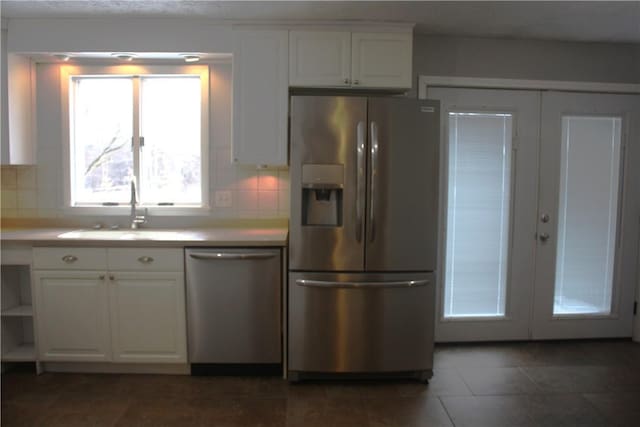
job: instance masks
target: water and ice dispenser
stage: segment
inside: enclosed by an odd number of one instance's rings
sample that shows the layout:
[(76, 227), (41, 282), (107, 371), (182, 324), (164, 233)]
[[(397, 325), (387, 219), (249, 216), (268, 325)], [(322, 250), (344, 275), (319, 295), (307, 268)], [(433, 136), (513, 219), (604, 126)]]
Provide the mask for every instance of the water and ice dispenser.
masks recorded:
[(302, 226), (342, 226), (343, 202), (344, 166), (340, 164), (323, 165), (315, 164), (302, 164)]

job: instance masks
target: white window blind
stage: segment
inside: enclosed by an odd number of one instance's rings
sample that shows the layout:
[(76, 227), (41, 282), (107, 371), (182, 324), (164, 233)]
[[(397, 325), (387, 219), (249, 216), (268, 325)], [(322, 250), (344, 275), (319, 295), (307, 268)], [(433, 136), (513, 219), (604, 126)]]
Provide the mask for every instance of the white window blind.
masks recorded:
[(444, 317), (481, 317), (504, 316), (507, 290), (512, 161), (512, 115), (500, 113), (450, 112), (449, 118), (448, 163), (448, 191), (446, 243)]
[(616, 117), (565, 116), (562, 120), (562, 137), (557, 249), (554, 307), (554, 314), (610, 314), (611, 306), (619, 186), (621, 131), (621, 119)]

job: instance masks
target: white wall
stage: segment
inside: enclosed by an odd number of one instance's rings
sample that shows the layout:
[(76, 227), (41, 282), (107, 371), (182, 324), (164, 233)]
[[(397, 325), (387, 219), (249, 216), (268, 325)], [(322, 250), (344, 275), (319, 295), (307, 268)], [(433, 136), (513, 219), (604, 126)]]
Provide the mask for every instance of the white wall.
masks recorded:
[(521, 79), (621, 83), (640, 83), (640, 44), (586, 43), (533, 40), (430, 36), (417, 35), (414, 40), (414, 82), (421, 75)]
[(7, 31), (4, 27), (5, 24), (3, 20), (0, 35), (0, 113), (1, 117), (0, 142), (1, 152), (0, 159), (3, 164), (8, 163), (10, 154), (9, 149), (8, 108), (8, 98), (7, 61)]
[(111, 18), (107, 19), (11, 19), (8, 23), (9, 34), (8, 41), (8, 51), (13, 52), (31, 53), (38, 52), (100, 52), (104, 51), (145, 52), (210, 52), (227, 53), (232, 52), (232, 35), (231, 26), (227, 25), (213, 24), (209, 21), (200, 19), (152, 19)]

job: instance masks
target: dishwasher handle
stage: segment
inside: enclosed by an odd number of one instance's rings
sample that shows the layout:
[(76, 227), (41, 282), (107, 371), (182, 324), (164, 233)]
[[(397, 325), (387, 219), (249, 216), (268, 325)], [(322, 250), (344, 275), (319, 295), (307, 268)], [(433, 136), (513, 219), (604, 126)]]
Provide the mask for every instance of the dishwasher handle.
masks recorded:
[(265, 259), (274, 258), (277, 254), (272, 252), (268, 253), (262, 253), (258, 252), (254, 253), (240, 253), (218, 252), (193, 252), (188, 255), (192, 258), (202, 260), (248, 260)]

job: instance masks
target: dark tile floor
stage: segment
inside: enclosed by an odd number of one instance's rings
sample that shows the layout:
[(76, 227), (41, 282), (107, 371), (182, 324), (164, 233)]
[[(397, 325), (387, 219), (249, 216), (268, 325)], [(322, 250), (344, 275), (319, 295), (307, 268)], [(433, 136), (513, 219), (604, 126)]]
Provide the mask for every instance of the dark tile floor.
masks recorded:
[(38, 376), (29, 373), (9, 372), (2, 376), (2, 426), (154, 426), (237, 426), (372, 427), (395, 426), (485, 426), (489, 427), (546, 426), (552, 427), (575, 426), (640, 426), (640, 345), (627, 341), (580, 341), (458, 345), (438, 345), (435, 356), (435, 375), (429, 385), (405, 381), (379, 382), (316, 382), (293, 385), (276, 378), (127, 375), (49, 374)]

